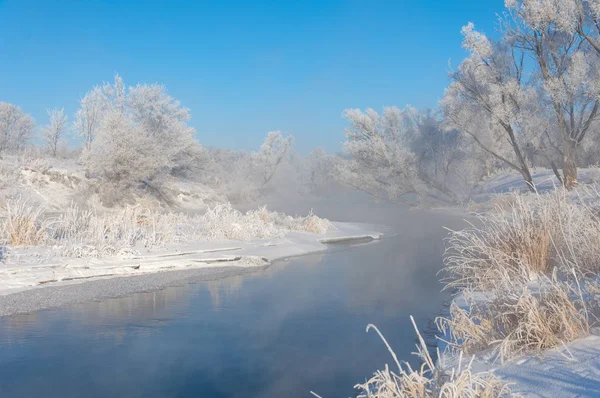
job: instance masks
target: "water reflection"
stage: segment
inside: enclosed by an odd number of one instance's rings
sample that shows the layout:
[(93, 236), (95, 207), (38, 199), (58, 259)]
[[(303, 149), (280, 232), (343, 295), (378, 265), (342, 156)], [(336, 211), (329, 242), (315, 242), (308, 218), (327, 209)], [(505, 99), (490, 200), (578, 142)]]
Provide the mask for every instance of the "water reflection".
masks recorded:
[(364, 330), (368, 323), (378, 324), (400, 357), (408, 358), (414, 347), (414, 336), (408, 316), (412, 314), (423, 329), (447, 297), (437, 280), (444, 233), (438, 224), (428, 229), (423, 227), (380, 242), (349, 249), (341, 245), (330, 252), (283, 261), (251, 274), (209, 282), (165, 289), (161, 291), (0, 319), (0, 396), (51, 396), (205, 397), (307, 397), (310, 389), (328, 397), (351, 396), (352, 386), (391, 360), (386, 349), (374, 334), (367, 335)]

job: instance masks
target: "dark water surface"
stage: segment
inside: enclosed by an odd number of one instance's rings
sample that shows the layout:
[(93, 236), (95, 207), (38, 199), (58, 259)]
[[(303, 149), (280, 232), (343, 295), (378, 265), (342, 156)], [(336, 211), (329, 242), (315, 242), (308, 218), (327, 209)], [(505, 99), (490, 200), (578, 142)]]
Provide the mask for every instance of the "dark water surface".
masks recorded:
[(278, 262), (269, 268), (251, 274), (92, 303), (16, 316), (0, 318), (0, 397), (309, 397), (311, 389), (325, 398), (353, 396), (353, 384), (363, 381), (377, 369), (394, 362), (375, 332), (365, 333), (366, 324), (373, 323), (379, 327), (400, 358), (409, 359), (416, 339), (408, 316), (413, 315), (421, 329), (425, 330), (449, 296), (442, 292), (436, 274), (441, 267), (442, 239), (446, 233), (440, 226), (456, 223), (456, 219), (432, 214), (399, 213), (390, 218), (381, 213), (379, 217), (398, 229), (399, 234), (379, 242), (351, 246), (337, 245), (330, 252)]

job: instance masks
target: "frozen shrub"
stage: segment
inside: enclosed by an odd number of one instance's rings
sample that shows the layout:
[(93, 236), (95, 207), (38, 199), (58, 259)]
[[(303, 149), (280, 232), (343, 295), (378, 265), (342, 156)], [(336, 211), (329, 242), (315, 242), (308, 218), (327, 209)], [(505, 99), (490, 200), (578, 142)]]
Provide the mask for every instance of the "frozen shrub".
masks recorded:
[(227, 239), (245, 241), (255, 238), (264, 238), (268, 239), (282, 237), (284, 232), (277, 229), (271, 220), (267, 212), (262, 211), (248, 212), (244, 214), (232, 208), (230, 204), (225, 204), (209, 208), (202, 218), (202, 227), (205, 236), (210, 239)]
[(292, 229), (297, 231), (310, 232), (310, 233), (323, 234), (327, 232), (332, 226), (331, 222), (326, 219), (321, 218), (313, 214), (312, 209), (307, 217), (298, 217), (294, 218), (295, 225)]

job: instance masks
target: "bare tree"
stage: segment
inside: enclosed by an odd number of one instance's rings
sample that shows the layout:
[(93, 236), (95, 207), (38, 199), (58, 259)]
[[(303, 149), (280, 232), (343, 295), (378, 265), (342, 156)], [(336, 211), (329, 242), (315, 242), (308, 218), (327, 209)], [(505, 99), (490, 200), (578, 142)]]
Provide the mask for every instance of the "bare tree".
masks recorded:
[(64, 108), (47, 110), (50, 120), (49, 124), (43, 127), (42, 130), (43, 139), (54, 157), (56, 157), (59, 142), (63, 139), (64, 134), (67, 128), (67, 117), (64, 112)]

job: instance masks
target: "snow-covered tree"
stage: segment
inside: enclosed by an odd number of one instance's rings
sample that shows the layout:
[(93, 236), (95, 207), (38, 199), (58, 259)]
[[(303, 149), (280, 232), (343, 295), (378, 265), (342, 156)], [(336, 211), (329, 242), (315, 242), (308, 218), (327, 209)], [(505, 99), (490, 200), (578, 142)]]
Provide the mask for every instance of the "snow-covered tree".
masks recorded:
[(291, 154), (293, 147), (293, 136), (284, 137), (280, 131), (274, 131), (268, 133), (259, 151), (252, 154), (252, 162), (254, 170), (260, 176), (262, 186), (268, 184), (282, 164)]
[[(453, 155), (441, 153), (446, 150), (452, 151), (456, 148), (443, 148), (441, 144), (447, 139), (439, 121), (431, 123), (437, 119), (427, 112), (420, 112), (411, 107), (402, 110), (395, 107), (385, 108), (382, 116), (370, 108), (363, 112), (357, 109), (349, 109), (344, 112), (344, 116), (351, 125), (345, 130), (346, 138), (344, 147), (347, 157), (338, 166), (338, 174), (342, 183), (377, 197), (414, 204), (417, 197), (420, 201), (453, 202), (458, 200), (462, 193), (450, 188), (450, 174), (458, 170), (452, 166)], [(437, 146), (437, 154), (441, 157), (432, 156), (431, 149)], [(441, 163), (433, 165), (427, 163), (433, 158)], [(431, 143), (435, 136), (436, 144)]]
[(110, 182), (127, 186), (155, 177), (158, 172), (168, 164), (170, 160), (166, 152), (144, 129), (125, 114), (115, 111), (111, 111), (104, 115), (102, 121), (97, 130), (98, 134), (92, 149), (84, 154), (85, 165), (87, 170), (94, 176), (98, 176)]
[(189, 161), (190, 155), (198, 151), (198, 143), (192, 138), (196, 131), (188, 125), (189, 111), (181, 106), (179, 102), (168, 95), (164, 86), (156, 84), (125, 88), (122, 80), (117, 74), (114, 84), (105, 84), (92, 90), (93, 95), (87, 98), (95, 98), (100, 102), (94, 105), (94, 123), (92, 135), (88, 136), (90, 144), (82, 156), (87, 170), (91, 175), (120, 186), (127, 187), (140, 183), (153, 186), (152, 181), (162, 176), (190, 166), (182, 163)]
[(88, 150), (91, 148), (101, 124), (108, 113), (114, 111), (125, 112), (126, 102), (126, 89), (122, 77), (115, 73), (114, 79), (114, 83), (105, 83), (96, 86), (85, 95), (80, 101), (80, 107), (75, 114), (75, 118), (73, 127), (76, 132), (84, 138), (84, 147)]
[(80, 108), (75, 114), (74, 128), (84, 139), (84, 145), (87, 150), (91, 149), (95, 137), (103, 116), (105, 103), (105, 99), (100, 86), (95, 87), (80, 100)]
[(597, 118), (600, 110), (600, 72), (598, 37), (599, 33), (597, 16), (600, 9), (598, 0), (505, 0), (508, 14), (502, 22), (507, 41), (528, 53), (535, 62), (536, 71), (541, 83), (540, 91), (551, 106), (553, 113), (551, 123), (556, 125), (558, 134), (556, 140), (560, 145), (556, 147), (562, 157), (563, 183), (569, 189), (577, 183), (577, 149), (590, 134), (592, 125)]
[(312, 191), (326, 190), (335, 188), (335, 184), (337, 181), (337, 168), (340, 161), (338, 156), (326, 153), (325, 149), (318, 147), (313, 149), (304, 161), (304, 172), (305, 174), (304, 181), (308, 186), (308, 188)]
[(454, 129), (471, 138), (476, 145), (507, 166), (519, 172), (530, 188), (534, 189), (531, 173), (526, 159), (524, 150), (527, 145), (539, 147), (540, 138), (545, 130), (543, 120), (540, 120), (540, 103), (536, 89), (525, 76), (524, 53), (504, 43), (494, 43), (481, 33), (475, 30), (472, 23), (462, 29), (464, 47), (469, 51), (469, 55), (451, 75), (452, 83), (447, 89), (441, 104), (444, 111), (446, 126), (450, 129)]
[(56, 157), (58, 146), (63, 138), (67, 128), (67, 117), (64, 112), (64, 108), (59, 109), (46, 110), (50, 119), (48, 125), (42, 127), (42, 131), (43, 139), (53, 156)]
[(0, 152), (15, 150), (19, 150), (25, 147), (30, 141), (33, 136), (35, 127), (35, 123), (32, 117), (22, 111), (20, 107), (9, 103), (0, 102)]

